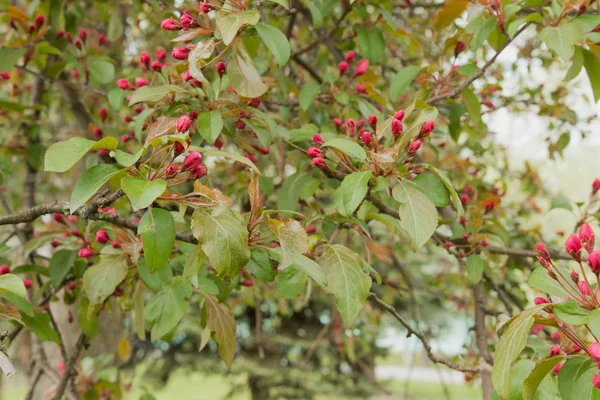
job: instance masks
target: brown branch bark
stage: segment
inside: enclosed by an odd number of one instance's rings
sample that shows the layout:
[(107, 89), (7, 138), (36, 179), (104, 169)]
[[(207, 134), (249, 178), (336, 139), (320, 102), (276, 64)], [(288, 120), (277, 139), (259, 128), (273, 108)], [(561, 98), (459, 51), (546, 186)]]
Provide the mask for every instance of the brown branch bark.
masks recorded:
[(82, 351), (86, 344), (86, 339), (85, 334), (82, 333), (79, 337), (73, 349), (73, 353), (69, 359), (66, 363), (66, 368), (64, 374), (61, 379), (58, 386), (53, 400), (61, 400), (70, 379), (76, 372), (75, 365)]
[[(480, 355), (488, 364), (493, 365), (493, 358), (489, 350), (485, 322), (484, 298), (483, 289), (483, 285), (480, 281), (473, 289), (473, 294), (475, 306), (475, 322), (476, 344)], [(483, 396), (483, 400), (490, 400), (491, 398), (493, 389), (490, 372), (486, 369), (481, 369), (481, 381)]]

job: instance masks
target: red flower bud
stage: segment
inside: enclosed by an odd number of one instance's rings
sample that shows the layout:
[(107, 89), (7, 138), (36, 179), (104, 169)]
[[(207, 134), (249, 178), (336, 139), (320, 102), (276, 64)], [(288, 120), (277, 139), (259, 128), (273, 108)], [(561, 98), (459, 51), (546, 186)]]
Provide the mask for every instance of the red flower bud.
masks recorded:
[(597, 362), (600, 362), (600, 342), (596, 342), (588, 346), (588, 352), (591, 357)]
[(196, 168), (191, 171), (192, 172), (192, 176), (196, 179), (200, 179), (206, 175), (207, 171), (207, 169), (205, 165), (198, 165)]
[(319, 145), (324, 143), (324, 141), (323, 137), (319, 134), (315, 134), (312, 139), (315, 144), (319, 144)]
[(226, 64), (223, 62), (218, 62), (216, 65), (216, 69), (219, 75), (220, 76), (222, 77), (226, 71)]
[(151, 64), (151, 68), (155, 71), (159, 72), (161, 71), (163, 66), (160, 61), (153, 61)]
[(79, 31), (79, 36), (84, 43), (87, 39), (87, 31), (83, 28), (82, 27)]
[(585, 223), (580, 227), (578, 232), (578, 236), (584, 248), (589, 252), (593, 251), (595, 242), (595, 237), (594, 232), (589, 224)]
[(76, 289), (77, 287), (77, 283), (73, 281), (71, 281), (68, 286), (68, 289), (72, 291)]
[(69, 71), (71, 77), (74, 78), (78, 78), (80, 75), (79, 70), (77, 69), (71, 69), (73, 70)]
[(61, 243), (55, 240), (54, 240), (51, 242), (51, 246), (54, 248), (56, 248), (60, 246), (61, 244)]
[(64, 223), (64, 218), (62, 214), (55, 213), (54, 215), (53, 213), (53, 218), (56, 222), (60, 223)]
[(166, 60), (167, 55), (166, 51), (162, 49), (158, 49), (155, 54), (157, 60), (161, 62)]
[(140, 60), (142, 64), (146, 65), (146, 67), (148, 67), (151, 61), (151, 58), (149, 53), (145, 51), (142, 51), (140, 55)]
[(428, 135), (433, 131), (434, 127), (434, 121), (430, 120), (424, 123), (422, 127), (421, 134), (424, 137)]
[(79, 49), (83, 48), (82, 47), (82, 43), (81, 40), (77, 39), (76, 39), (73, 44), (75, 44), (73, 45)]
[(175, 150), (175, 155), (178, 155), (184, 152), (186, 148), (181, 142), (175, 142), (174, 148)]
[(181, 15), (180, 20), (181, 25), (184, 29), (188, 29), (193, 27), (197, 25), (195, 20), (194, 19), (190, 14), (185, 13)]
[(365, 59), (366, 60), (361, 60), (358, 64), (355, 70), (355, 76), (359, 76), (363, 75), (367, 72), (369, 65), (369, 61)]
[(592, 384), (595, 388), (599, 388), (600, 390), (600, 375), (594, 375), (593, 379), (592, 380)]
[(96, 138), (102, 138), (103, 134), (102, 130), (100, 128), (96, 127), (94, 127), (93, 130), (93, 136)]
[(101, 108), (99, 111), (99, 116), (102, 121), (104, 121), (107, 117), (107, 109), (105, 108)]
[(4, 265), (0, 265), (0, 275), (2, 275), (10, 273), (10, 266), (7, 264), (2, 264)]
[(422, 142), (420, 141), (422, 140), (417, 139), (411, 143), (408, 149), (408, 154), (412, 154), (419, 150), (420, 147)]
[(248, 287), (252, 287), (253, 285), (253, 281), (248, 279), (249, 280), (244, 280), (242, 283), (243, 286)]
[(0, 79), (5, 80), (9, 80), (10, 78), (10, 74), (7, 72), (0, 72)]
[[(123, 118), (123, 120), (125, 123), (129, 123), (129, 122), (133, 121), (133, 118), (129, 115), (125, 115)], [(130, 139), (132, 138), (128, 136), (129, 140)]]
[(365, 93), (366, 91), (366, 87), (364, 85), (360, 84), (356, 84), (355, 88), (358, 93)]
[(345, 56), (345, 60), (348, 62), (352, 62), (354, 60), (355, 56), (355, 52), (352, 50), (351, 50), (347, 52)]
[(401, 121), (401, 120), (394, 118), (392, 121), (391, 125), (391, 129), (394, 136), (397, 137), (403, 132), (403, 125)]
[(456, 57), (464, 51), (466, 47), (465, 43), (462, 41), (458, 41), (455, 47), (454, 52), (455, 57)]
[(560, 346), (556, 345), (553, 345), (550, 350), (550, 355), (552, 356), (556, 356), (560, 354)]
[(312, 234), (316, 233), (317, 229), (318, 228), (314, 225), (311, 225), (306, 228), (306, 233), (308, 234)]
[(218, 139), (216, 140), (215, 140), (214, 144), (213, 144), (215, 148), (220, 149), (223, 147), (223, 143), (222, 140)]
[(113, 297), (121, 297), (124, 293), (123, 289), (119, 288), (116, 288), (112, 294)]
[(178, 30), (182, 27), (180, 25), (178, 22), (171, 18), (167, 18), (162, 21), (160, 25), (162, 29), (171, 31)]
[(575, 260), (579, 261), (581, 256), (581, 251), (582, 247), (581, 242), (577, 235), (574, 234), (570, 236), (569, 237), (565, 243), (565, 246), (567, 253), (571, 255)]
[(212, 6), (210, 4), (206, 3), (202, 3), (200, 6), (200, 8), (201, 12), (205, 13), (205, 14), (210, 12), (212, 10)]
[(597, 193), (600, 189), (600, 178), (596, 178), (593, 182), (592, 185), (592, 192), (593, 194)]
[(32, 281), (28, 279), (24, 279), (23, 282), (24, 285), (26, 289), (30, 289), (32, 286)]
[(403, 110), (399, 110), (394, 114), (394, 118), (400, 121), (402, 121), (405, 116), (405, 111)]
[(327, 168), (327, 166), (326, 162), (323, 158), (319, 157), (315, 157), (312, 161), (313, 161), (313, 165), (319, 168), (323, 169)]
[(485, 213), (489, 213), (489, 212), (493, 211), (494, 207), (495, 207), (495, 203), (492, 201), (490, 201), (485, 204)]
[(170, 164), (165, 170), (167, 180), (168, 179), (175, 177), (179, 172), (179, 168), (178, 165), (174, 164)]
[(44, 14), (38, 14), (35, 19), (35, 24), (38, 29), (43, 25), (45, 21), (45, 17)]
[(104, 34), (99, 34), (98, 37), (98, 42), (99, 46), (102, 46), (106, 44), (107, 43), (106, 38)]
[(338, 69), (341, 75), (342, 75), (348, 70), (349, 66), (347, 62), (345, 61), (340, 61), (338, 65)]
[(309, 157), (313, 158), (318, 157), (322, 157), (323, 154), (321, 150), (317, 148), (313, 147), (307, 149), (307, 153)]
[(572, 282), (578, 283), (579, 281), (579, 276), (578, 272), (574, 271), (571, 271), (570, 273), (571, 279), (574, 281)]
[(332, 120), (333, 124), (337, 127), (340, 127), (342, 125), (343, 121), (342, 122), (341, 118), (335, 118)]
[(376, 114), (371, 114), (370, 116), (369, 114), (368, 120), (369, 124), (372, 129), (376, 129), (377, 121), (378, 123), (378, 118)]
[(366, 131), (362, 131), (360, 134), (360, 138), (363, 143), (367, 146), (370, 146), (373, 141), (373, 137), (372, 137), (371, 133), (370, 133)]
[(191, 126), (191, 119), (186, 115), (180, 116), (176, 123), (176, 128), (178, 132), (184, 132), (189, 130)]
[(600, 251), (593, 251), (589, 253), (588, 258), (588, 263), (592, 271), (597, 274), (600, 273)]
[(130, 89), (130, 85), (127, 79), (122, 78), (117, 80), (117, 85), (120, 89), (125, 90), (126, 90)]
[(534, 300), (534, 304), (539, 305), (549, 303), (548, 300), (543, 297), (536, 297)]
[(114, 240), (113, 242), (112, 240), (111, 247), (116, 248), (120, 248), (121, 246), (119, 241), (118, 240)]
[(89, 258), (93, 257), (94, 254), (92, 249), (86, 247), (79, 250), (78, 255), (78, 257), (85, 258)]
[(96, 241), (101, 244), (104, 244), (108, 242), (109, 241), (109, 237), (106, 231), (104, 230), (98, 230), (96, 233)]
[(148, 81), (143, 77), (136, 77), (134, 81), (135, 82), (135, 86), (138, 88), (149, 85)]
[(254, 163), (258, 162), (257, 161), (257, 159), (255, 155), (249, 152), (246, 152), (245, 155), (245, 157)]
[(546, 268), (550, 267), (551, 261), (551, 257), (546, 247), (543, 243), (536, 243), (536, 248), (538, 255), (537, 257), (539, 262)]
[(186, 171), (191, 171), (198, 167), (202, 162), (202, 155), (197, 151), (191, 151), (185, 158), (183, 164), (183, 170)]
[(178, 60), (187, 60), (189, 52), (191, 51), (186, 48), (182, 47), (175, 47), (172, 51), (172, 57)]
[(590, 294), (590, 288), (588, 284), (585, 280), (583, 280), (578, 282), (578, 286), (580, 290), (584, 296), (589, 296)]
[(552, 373), (554, 374), (552, 375), (558, 375), (561, 369), (564, 364), (564, 362), (559, 362), (554, 368)]

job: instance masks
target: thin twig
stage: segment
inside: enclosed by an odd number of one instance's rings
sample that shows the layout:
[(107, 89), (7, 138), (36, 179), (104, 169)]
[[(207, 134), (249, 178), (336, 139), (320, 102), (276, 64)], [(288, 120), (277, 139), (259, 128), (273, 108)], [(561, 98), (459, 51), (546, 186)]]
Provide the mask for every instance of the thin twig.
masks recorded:
[(76, 370), (75, 365), (86, 343), (86, 338), (84, 333), (81, 333), (73, 349), (73, 353), (66, 364), (66, 368), (64, 374), (61, 379), (58, 386), (53, 400), (61, 400), (71, 376), (75, 374)]

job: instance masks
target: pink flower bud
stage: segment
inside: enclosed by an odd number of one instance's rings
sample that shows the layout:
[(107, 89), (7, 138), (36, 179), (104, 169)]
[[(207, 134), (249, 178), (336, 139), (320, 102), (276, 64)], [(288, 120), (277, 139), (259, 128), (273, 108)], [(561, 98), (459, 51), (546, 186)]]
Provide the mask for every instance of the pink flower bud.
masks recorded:
[(32, 281), (28, 279), (24, 279), (23, 282), (24, 285), (26, 289), (30, 289), (32, 286)]
[(316, 233), (317, 229), (318, 228), (314, 225), (311, 225), (307, 227), (306, 232), (308, 234), (312, 234)]
[(216, 65), (216, 69), (219, 75), (220, 76), (222, 77), (226, 71), (226, 64), (223, 62), (218, 62)]
[(123, 117), (123, 121), (126, 123), (130, 123), (129, 122), (133, 121), (133, 119), (130, 115), (126, 115)]
[(600, 178), (596, 178), (593, 182), (592, 185), (592, 192), (593, 194), (597, 193), (600, 189)]
[(101, 129), (97, 127), (94, 127), (93, 130), (93, 136), (96, 138), (101, 138), (103, 137), (103, 133)]
[(402, 121), (405, 116), (405, 110), (399, 110), (394, 114), (394, 118), (400, 121)]
[(252, 287), (253, 285), (253, 281), (249, 279), (248, 280), (244, 280), (241, 284), (246, 287)]
[(120, 89), (125, 90), (126, 90), (130, 89), (130, 85), (127, 79), (122, 78), (117, 80), (117, 85)]
[(592, 380), (592, 385), (596, 388), (600, 389), (600, 375), (594, 375), (593, 379)]
[(10, 78), (10, 74), (7, 72), (0, 72), (0, 79), (5, 80), (9, 80)]
[(333, 124), (337, 127), (340, 127), (343, 123), (344, 122), (340, 119), (342, 118), (335, 118), (332, 120)]
[(120, 248), (121, 246), (120, 242), (118, 240), (114, 240), (113, 242), (112, 240), (111, 247), (116, 248)]
[(360, 84), (356, 84), (355, 88), (358, 93), (365, 93), (366, 91), (366, 87), (364, 85)]
[(143, 77), (136, 77), (134, 81), (135, 82), (135, 86), (138, 88), (149, 85), (148, 81)]
[(214, 144), (213, 144), (215, 148), (220, 149), (223, 147), (223, 143), (221, 139), (216, 139), (218, 140), (215, 140)]
[(180, 116), (176, 123), (176, 128), (178, 132), (184, 132), (189, 130), (191, 126), (191, 119), (186, 115)]
[(209, 4), (205, 2), (201, 4), (200, 7), (201, 12), (205, 13), (205, 14), (210, 12), (212, 10), (212, 6)]
[(495, 207), (495, 203), (492, 201), (490, 201), (485, 204), (485, 213), (489, 213), (489, 212), (493, 211), (494, 207)]
[(536, 243), (536, 248), (538, 255), (537, 257), (539, 262), (546, 268), (550, 267), (551, 261), (551, 257), (546, 247), (543, 243)]
[(167, 55), (166, 51), (162, 49), (158, 49), (155, 54), (157, 60), (161, 62), (165, 61), (167, 56)]
[(554, 374), (552, 375), (558, 375), (561, 369), (564, 364), (564, 362), (559, 362), (554, 368), (552, 373)]
[(419, 150), (419, 149), (421, 146), (421, 140), (417, 139), (411, 143), (408, 149), (408, 154), (412, 154)]
[(160, 61), (153, 61), (150, 66), (153, 70), (159, 72), (161, 71), (163, 66)]
[(98, 37), (98, 42), (99, 46), (102, 46), (106, 44), (107, 43), (106, 38), (104, 34), (99, 34)]
[(588, 352), (591, 357), (597, 362), (600, 362), (600, 342), (596, 342), (588, 346)]
[(199, 152), (195, 151), (191, 151), (185, 158), (183, 164), (183, 170), (187, 171), (191, 171), (198, 167), (202, 162), (202, 156)]
[(245, 123), (243, 121), (239, 120), (237, 120), (235, 124), (236, 128), (240, 130), (245, 128)]
[(428, 135), (433, 131), (434, 127), (434, 121), (430, 120), (424, 123), (422, 127), (421, 134), (424, 137)]
[(172, 57), (178, 60), (187, 60), (189, 52), (191, 51), (186, 48), (182, 47), (175, 47), (172, 51)]
[(10, 273), (10, 265), (6, 264), (2, 264), (4, 265), (0, 265), (0, 275), (2, 275)]
[(104, 230), (98, 230), (96, 233), (96, 241), (101, 244), (104, 244), (108, 242), (109, 241), (109, 237), (106, 231)]
[(107, 117), (107, 109), (105, 108), (101, 108), (99, 111), (99, 116), (102, 121), (104, 121)]
[(142, 51), (140, 55), (140, 62), (148, 67), (151, 61), (151, 58), (149, 53), (145, 51)]
[(323, 169), (327, 168), (327, 166), (326, 162), (323, 158), (319, 157), (315, 157), (312, 161), (313, 161), (313, 165), (319, 168)]
[(558, 345), (553, 345), (550, 350), (550, 355), (552, 356), (556, 356), (560, 354), (560, 346)]
[(82, 27), (79, 31), (79, 35), (80, 39), (84, 42), (86, 42), (87, 38), (87, 31), (83, 28)]
[(248, 102), (248, 106), (255, 108), (257, 108), (259, 107), (261, 103), (261, 99), (259, 98), (254, 98)]
[(369, 114), (368, 120), (369, 124), (372, 129), (376, 129), (377, 121), (378, 123), (378, 118), (376, 114), (371, 114), (370, 116)]
[(56, 222), (60, 223), (64, 223), (64, 218), (62, 214), (55, 213), (54, 215), (53, 213), (53, 218)]
[(180, 25), (178, 22), (171, 18), (167, 18), (162, 21), (160, 25), (162, 29), (171, 31), (178, 30), (182, 27)]
[(348, 62), (352, 62), (354, 60), (355, 56), (355, 52), (352, 50), (351, 50), (347, 52), (345, 56), (345, 60)]
[(38, 29), (43, 25), (45, 21), (45, 17), (44, 14), (38, 14), (35, 19), (35, 24)]
[(179, 169), (178, 165), (174, 164), (171, 164), (173, 165), (169, 165), (165, 170), (167, 180), (168, 179), (170, 179), (174, 177), (179, 173)]
[(324, 141), (323, 137), (319, 134), (315, 134), (312, 139), (315, 144), (323, 144), (324, 142)]
[(340, 61), (338, 65), (338, 69), (341, 75), (342, 75), (348, 70), (349, 66), (347, 62), (345, 61)]
[(373, 137), (372, 137), (371, 133), (370, 133), (366, 131), (362, 131), (360, 134), (360, 138), (363, 143), (367, 146), (370, 146), (373, 141)]
[(206, 175), (207, 171), (207, 169), (205, 165), (198, 165), (195, 169), (190, 172), (192, 172), (192, 176), (196, 179), (200, 179)]
[(403, 125), (401, 121), (401, 120), (394, 118), (392, 121), (391, 125), (391, 129), (394, 136), (394, 137), (398, 137), (403, 131)]
[(578, 272), (574, 271), (571, 271), (570, 274), (570, 276), (573, 281), (573, 282), (578, 283), (579, 281), (579, 276)]
[(585, 223), (580, 227), (578, 232), (578, 236), (584, 248), (589, 252), (593, 251), (595, 242), (595, 237), (594, 232), (589, 224)]
[(355, 70), (355, 76), (359, 76), (363, 75), (367, 72), (369, 65), (369, 61), (365, 59), (366, 60), (361, 60), (358, 64)]
[(543, 297), (536, 297), (534, 300), (534, 304), (539, 305), (549, 303), (548, 300)]
[(85, 258), (89, 258), (93, 257), (94, 254), (92, 249), (86, 247), (79, 250), (78, 255), (78, 257)]
[(580, 290), (584, 296), (589, 296), (590, 294), (590, 288), (588, 284), (585, 280), (582, 280), (578, 282), (578, 286)]
[(184, 152), (186, 148), (183, 144), (179, 142), (175, 142), (174, 149), (175, 155), (178, 155)]
[(190, 14), (185, 13), (181, 15), (180, 20), (181, 25), (184, 29), (188, 29), (193, 27), (197, 25), (195, 20), (194, 19)]
[(593, 251), (589, 253), (588, 258), (588, 263), (592, 271), (597, 274), (600, 273), (600, 251)]
[(454, 52), (455, 57), (462, 53), (465, 50), (466, 46), (464, 42), (462, 41), (458, 41), (455, 47)]
[(570, 254), (575, 260), (579, 261), (581, 256), (581, 251), (582, 247), (581, 242), (577, 235), (573, 234), (573, 235), (569, 236), (565, 243), (565, 248), (568, 254)]
[(81, 75), (80, 74), (78, 69), (72, 69), (70, 72), (71, 77), (73, 78), (77, 78)]

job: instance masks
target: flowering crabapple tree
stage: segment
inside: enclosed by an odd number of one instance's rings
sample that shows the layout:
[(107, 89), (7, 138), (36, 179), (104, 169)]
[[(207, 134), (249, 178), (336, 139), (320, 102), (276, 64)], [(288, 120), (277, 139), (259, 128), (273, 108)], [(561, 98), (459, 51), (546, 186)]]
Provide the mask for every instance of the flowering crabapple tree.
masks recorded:
[[(586, 0), (470, 0), (416, 1), (402, 0), (144, 1), (116, 2), (21, 0), (0, 8), (0, 168), (2, 172), (0, 231), (0, 315), (6, 327), (0, 365), (6, 376), (14, 375), (20, 346), (31, 355), (23, 370), (31, 377), (28, 398), (120, 398), (132, 385), (131, 368), (149, 359), (148, 375), (159, 371), (163, 379), (177, 366), (219, 370), (216, 354), (233, 374), (245, 371), (253, 398), (306, 398), (319, 392), (365, 394), (383, 390), (373, 378), (381, 325), (391, 323), (421, 341), (429, 360), (465, 373), (465, 379), (481, 386), (483, 399), (588, 399), (600, 397), (600, 327), (598, 278), (600, 253), (594, 249), (593, 225), (598, 219), (600, 181), (594, 181), (588, 202), (554, 201), (533, 167), (513, 171), (486, 124), (497, 109), (536, 113), (550, 122), (548, 156), (561, 155), (572, 135), (588, 133), (578, 120), (592, 120), (569, 107), (569, 89), (578, 75), (597, 101), (600, 97), (600, 3)], [(578, 220), (578, 230), (566, 241), (566, 252), (548, 250), (537, 228), (523, 229), (523, 223), (553, 207), (567, 208)], [(451, 359), (432, 351), (431, 339), (445, 340), (430, 314), (465, 317), (473, 325), (461, 354)], [(532, 67), (565, 71), (564, 79), (532, 88), (528, 73)], [(529, 71), (516, 75), (498, 58), (509, 48)]]

